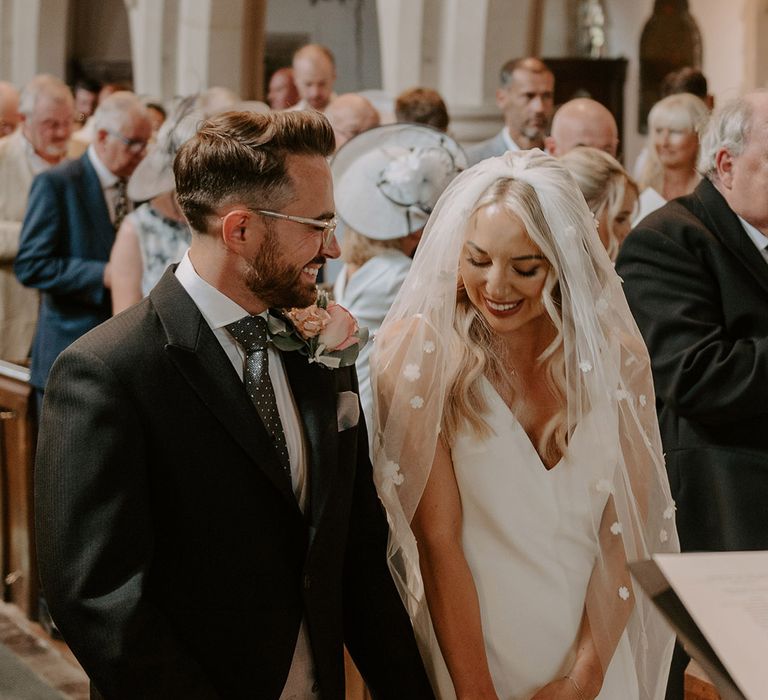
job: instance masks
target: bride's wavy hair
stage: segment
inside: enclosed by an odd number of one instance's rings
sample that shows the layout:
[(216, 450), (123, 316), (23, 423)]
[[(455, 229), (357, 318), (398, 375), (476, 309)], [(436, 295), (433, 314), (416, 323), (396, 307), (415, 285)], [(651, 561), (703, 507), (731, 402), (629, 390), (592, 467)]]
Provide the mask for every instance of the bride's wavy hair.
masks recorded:
[[(478, 438), (487, 436), (493, 431), (484, 417), (489, 409), (479, 383), (484, 375), (493, 382), (508, 388), (513, 399), (512, 410), (517, 414), (524, 409), (516, 376), (505, 369), (497, 349), (498, 342), (482, 314), (471, 302), (459, 275), (457, 286), (456, 308), (449, 357), (457, 358), (449, 365), (448, 397), (443, 419), (443, 434), (449, 444), (465, 420)], [(550, 228), (546, 221), (535, 189), (529, 183), (505, 177), (497, 181), (480, 196), (468, 220), (472, 221), (479, 210), (493, 204), (501, 204), (521, 219), (531, 240), (541, 251), (549, 263), (549, 268), (542, 290), (542, 304), (556, 332), (555, 337), (539, 356), (538, 361), (544, 365), (547, 384), (560, 407), (545, 426), (537, 448), (546, 460), (556, 460), (566, 451), (568, 430), (566, 404), (566, 381), (563, 345), (563, 323), (561, 309), (560, 274)]]

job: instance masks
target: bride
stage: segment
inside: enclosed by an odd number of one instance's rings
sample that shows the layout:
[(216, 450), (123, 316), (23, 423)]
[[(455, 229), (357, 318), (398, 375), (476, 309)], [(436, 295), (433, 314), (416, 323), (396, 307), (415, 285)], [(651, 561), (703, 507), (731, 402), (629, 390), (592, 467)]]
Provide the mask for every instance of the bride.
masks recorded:
[(455, 179), (436, 205), (410, 272), (376, 339), (372, 362), (376, 410), (374, 425), (375, 476), (391, 527), (389, 554), (391, 570), (409, 610), (438, 698), (651, 700), (663, 697), (673, 638), (648, 601), (635, 591), (625, 563), (678, 549), (672, 502), (663, 463), (648, 355), (589, 211), (573, 179), (558, 162), (536, 150), (487, 159)]

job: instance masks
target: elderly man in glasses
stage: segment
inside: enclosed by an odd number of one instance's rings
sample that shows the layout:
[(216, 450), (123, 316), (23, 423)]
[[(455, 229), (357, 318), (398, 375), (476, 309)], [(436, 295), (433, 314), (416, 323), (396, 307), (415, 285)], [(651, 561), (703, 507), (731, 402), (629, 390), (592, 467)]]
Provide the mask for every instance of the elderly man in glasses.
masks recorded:
[[(326, 258), (338, 256), (332, 178), (326, 158), (334, 151), (334, 131), (319, 112), (229, 113), (210, 119), (177, 153), (174, 164), (178, 202), (192, 229), (191, 247), (178, 266), (170, 268), (143, 301), (95, 329), (63, 352), (51, 371), (41, 423), (35, 488), (40, 572), (52, 615), (95, 687), (106, 698), (166, 699), (260, 698), (266, 700), (344, 700), (344, 646), (349, 649), (374, 697), (389, 700), (433, 698), (410, 624), (386, 565), (387, 523), (375, 491), (353, 361), (334, 369), (309, 358), (306, 344), (294, 335), (292, 350), (285, 347), (286, 310), (315, 304), (317, 272)], [(343, 311), (340, 326), (334, 345), (353, 331)], [(309, 330), (300, 319), (323, 316), (314, 310), (294, 315), (298, 329)]]
[(116, 231), (131, 205), (126, 196), (126, 181), (143, 157), (152, 129), (143, 104), (133, 93), (116, 92), (102, 102), (95, 114), (96, 138), (82, 157), (55, 167), (39, 175), (32, 183), (27, 210), (21, 230), (19, 249), (14, 265), (17, 278), (26, 286), (42, 291), (42, 301), (31, 356), (31, 382), (36, 391), (39, 408), (50, 368), (59, 353), (76, 339), (111, 316), (109, 257)]

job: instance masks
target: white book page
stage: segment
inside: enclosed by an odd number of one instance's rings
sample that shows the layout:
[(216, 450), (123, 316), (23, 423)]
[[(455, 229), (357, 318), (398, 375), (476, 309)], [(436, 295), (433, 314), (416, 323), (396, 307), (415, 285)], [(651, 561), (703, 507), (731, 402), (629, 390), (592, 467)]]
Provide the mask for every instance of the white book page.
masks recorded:
[(661, 554), (654, 556), (654, 560), (744, 695), (750, 700), (758, 700), (768, 697), (768, 551), (753, 552), (736, 552)]

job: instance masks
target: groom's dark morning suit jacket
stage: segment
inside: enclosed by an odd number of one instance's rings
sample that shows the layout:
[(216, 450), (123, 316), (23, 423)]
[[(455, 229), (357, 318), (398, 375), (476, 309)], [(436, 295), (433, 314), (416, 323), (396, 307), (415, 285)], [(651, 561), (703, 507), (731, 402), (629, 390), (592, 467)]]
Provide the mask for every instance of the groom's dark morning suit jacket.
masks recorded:
[(674, 200), (644, 219), (623, 243), (617, 264), (627, 298), (651, 355), (662, 438), (673, 496), (678, 504), (677, 521), (682, 550), (741, 550), (768, 549), (768, 264), (720, 193), (709, 180), (704, 179), (691, 195)]
[(55, 621), (99, 692), (107, 699), (279, 698), (289, 670), (302, 617), (306, 618), (322, 700), (343, 699), (342, 643), (346, 643), (376, 698), (432, 698), (408, 619), (387, 569), (385, 553), (388, 527), (374, 488), (362, 411), (359, 425), (338, 431), (336, 402), (339, 392), (358, 390), (353, 367), (329, 371), (296, 352), (283, 354), (285, 368), (305, 434), (311, 494), (306, 516), (301, 513), (276, 452), (226, 354), (195, 305), (170, 270), (146, 300), (80, 338), (62, 354), (52, 370), (46, 392), (35, 477), (38, 555), (43, 587)]

